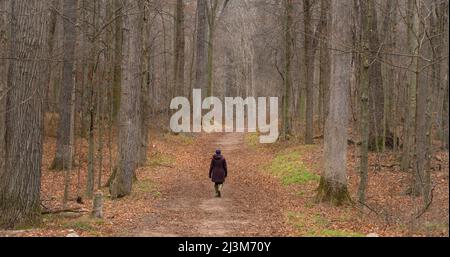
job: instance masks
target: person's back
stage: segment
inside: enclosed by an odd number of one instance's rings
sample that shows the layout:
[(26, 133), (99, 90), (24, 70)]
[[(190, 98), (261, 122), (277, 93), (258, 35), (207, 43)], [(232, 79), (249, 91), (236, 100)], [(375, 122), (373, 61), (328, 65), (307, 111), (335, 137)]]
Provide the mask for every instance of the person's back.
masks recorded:
[(212, 157), (209, 173), (209, 178), (215, 183), (214, 188), (215, 186), (216, 197), (221, 197), (221, 193), (223, 185), (228, 174), (227, 173), (227, 166), (226, 161), (222, 154), (220, 150), (216, 150), (216, 154)]

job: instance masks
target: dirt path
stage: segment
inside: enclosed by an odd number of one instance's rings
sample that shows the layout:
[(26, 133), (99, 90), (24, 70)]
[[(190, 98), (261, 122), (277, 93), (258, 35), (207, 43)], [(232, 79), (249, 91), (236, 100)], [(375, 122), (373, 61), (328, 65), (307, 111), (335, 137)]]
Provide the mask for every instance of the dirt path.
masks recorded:
[[(155, 207), (155, 212), (141, 221), (142, 224), (133, 235), (140, 236), (269, 236), (283, 235), (287, 228), (285, 222), (281, 199), (276, 201), (281, 188), (276, 181), (265, 176), (256, 169), (260, 159), (254, 158), (257, 153), (247, 147), (244, 141), (244, 134), (234, 133), (227, 133), (220, 136), (204, 134), (198, 137), (193, 145), (187, 148), (188, 160), (183, 162), (174, 169), (168, 170), (164, 176), (171, 176), (170, 180), (161, 186), (160, 191), (163, 197)], [(208, 178), (208, 170), (212, 154), (216, 148), (220, 148), (227, 160), (229, 171), (229, 176), (224, 186), (222, 199), (214, 197), (213, 185)]]

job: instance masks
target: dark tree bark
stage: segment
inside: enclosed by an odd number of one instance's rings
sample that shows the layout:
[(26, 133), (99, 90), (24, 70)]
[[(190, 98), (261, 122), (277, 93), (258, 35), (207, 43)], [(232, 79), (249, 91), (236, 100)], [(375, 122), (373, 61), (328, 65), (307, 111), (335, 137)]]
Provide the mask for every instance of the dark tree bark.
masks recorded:
[(416, 0), (408, 0), (407, 5), (406, 19), (407, 31), (407, 43), (408, 51), (411, 56), (411, 61), (409, 65), (409, 70), (407, 74), (407, 86), (405, 110), (404, 135), (403, 150), (401, 162), (401, 170), (408, 171), (410, 167), (412, 154), (414, 147), (414, 137), (416, 118), (416, 98), (417, 80), (418, 74), (417, 69), (418, 60), (417, 55), (419, 51), (418, 39), (419, 23), (418, 15), (416, 9)]
[(202, 88), (202, 93), (203, 97), (206, 93), (207, 85), (207, 58), (208, 52), (207, 48), (208, 36), (208, 31), (207, 4), (207, 0), (197, 0), (197, 29), (196, 48), (195, 83), (194, 88)]
[(237, 86), (235, 83), (236, 79), (236, 75), (234, 67), (235, 63), (232, 53), (232, 50), (229, 48), (225, 48), (225, 53), (227, 61), (225, 68), (226, 77), (225, 86), (225, 91), (224, 95), (227, 96), (233, 96), (237, 95)]
[(330, 28), (330, 24), (329, 20), (330, 12), (331, 0), (321, 0), (321, 18), (322, 28), (321, 39), (319, 43), (320, 49), (320, 65), (319, 72), (320, 70), (319, 87), (319, 112), (320, 118), (321, 128), (323, 128), (328, 111), (329, 92), (330, 78), (331, 67), (330, 58), (329, 42)]
[(184, 5), (183, 0), (177, 0), (175, 14), (175, 28), (174, 51), (175, 51), (174, 56), (174, 91), (173, 89), (174, 95), (171, 97), (180, 96), (184, 96), (184, 92), (185, 54), (185, 37), (184, 18), (185, 20), (184, 13)]
[(118, 158), (118, 162), (116, 174), (111, 184), (110, 189), (112, 199), (123, 197), (130, 194), (137, 164), (139, 137), (139, 114), (141, 86), (141, 71), (142, 29), (143, 21), (142, 12), (136, 12), (142, 8), (142, 2), (133, 0), (124, 1), (127, 12), (123, 17), (123, 50), (122, 73), (122, 79), (121, 102), (119, 116)]
[(216, 19), (217, 15), (217, 11), (219, 3), (219, 0), (212, 0), (207, 3), (207, 18), (209, 31), (208, 36), (207, 59), (207, 90), (206, 94), (208, 97), (214, 95), (214, 61), (215, 39), (216, 25), (217, 21)]
[(381, 69), (380, 54), (381, 46), (379, 38), (377, 16), (375, 4), (374, 0), (360, 1), (361, 16), (367, 16), (367, 19), (362, 19), (362, 26), (368, 26), (369, 28), (367, 37), (369, 38), (369, 53), (370, 51), (369, 60), (369, 108), (370, 112), (369, 125), (369, 149), (372, 151), (378, 151), (382, 148), (381, 144), (383, 135), (384, 109), (384, 102), (383, 79)]
[[(8, 56), (8, 37), (7, 12), (7, 8), (8, 0), (0, 0), (0, 63), (0, 78), (7, 78), (9, 63), (7, 56)], [(5, 143), (4, 139), (6, 131), (5, 124), (6, 99), (7, 87), (7, 79), (0, 79), (0, 171), (2, 170), (5, 162), (4, 155)]]
[(59, 93), (59, 119), (57, 133), (57, 145), (55, 157), (51, 166), (52, 169), (60, 170), (69, 168), (70, 164), (69, 163), (72, 159), (73, 152), (70, 144), (73, 130), (72, 127), (73, 125), (71, 120), (72, 110), (72, 95), (74, 84), (74, 59), (76, 32), (75, 26), (76, 20), (76, 0), (68, 0), (63, 2), (63, 12), (64, 18), (63, 22), (64, 26), (64, 56), (62, 80)]
[[(54, 45), (56, 40), (55, 40), (57, 20), (58, 16), (58, 11), (57, 9), (59, 5), (60, 1), (56, 0), (52, 0), (50, 3), (51, 11), (50, 9), (49, 25), (49, 29), (47, 35), (47, 40), (48, 54), (51, 60), (52, 58), (53, 60)], [(47, 79), (47, 85), (46, 106), (46, 110), (48, 111), (52, 111), (55, 109), (53, 105), (54, 104), (51, 104), (50, 88), (52, 84), (51, 81), (53, 69), (52, 70), (52, 65), (49, 65), (45, 75)], [(8, 1), (4, 0), (5, 4)]]
[(421, 82), (417, 84), (417, 93), (415, 134), (415, 141), (416, 145), (415, 150), (415, 165), (413, 166), (414, 174), (414, 183), (412, 193), (417, 196), (422, 194), (424, 202), (424, 206), (428, 205), (430, 199), (431, 181), (429, 162), (430, 162), (430, 148), (431, 138), (429, 127), (431, 123), (430, 103), (431, 101), (431, 83), (425, 83)]
[(139, 146), (138, 166), (145, 166), (148, 158), (147, 155), (149, 135), (149, 118), (151, 106), (150, 105), (150, 89), (155, 85), (152, 85), (154, 79), (153, 68), (154, 57), (152, 53), (153, 47), (150, 36), (151, 34), (151, 26), (148, 21), (147, 18), (149, 15), (146, 7), (145, 17), (143, 27), (143, 31), (142, 35), (143, 39), (143, 55), (145, 56), (142, 60), (142, 68), (141, 68), (144, 72), (142, 77), (141, 88), (139, 113), (139, 126), (139, 135), (140, 137)]
[(142, 83), (140, 99), (139, 132), (139, 149), (138, 162), (137, 160), (139, 166), (144, 166), (147, 162), (148, 157), (147, 153), (149, 136), (148, 137), (149, 129), (149, 117), (150, 113), (149, 111), (150, 105), (149, 101), (150, 95), (150, 81), (145, 79)]
[(303, 0), (304, 30), (304, 59), (305, 69), (306, 97), (306, 118), (305, 125), (306, 123), (305, 136), (305, 144), (313, 144), (314, 130), (314, 118), (313, 114), (314, 104), (314, 64), (315, 50), (313, 45), (314, 37), (313, 39), (312, 22), (312, 15), (311, 0)]
[[(444, 90), (445, 97), (443, 101), (442, 124), (443, 122), (442, 131), (442, 136), (443, 148), (447, 150), (449, 149), (449, 75), (448, 77), (449, 71), (449, 64), (447, 61), (445, 64), (446, 68), (442, 74), (447, 74), (446, 78), (444, 81)], [(449, 17), (447, 16), (445, 22), (444, 20), (445, 27), (444, 25), (445, 36), (444, 43), (447, 47), (445, 49), (446, 56), (449, 56)], [(448, 10), (448, 3), (447, 1), (446, 10)]]
[(370, 15), (367, 14), (367, 9), (363, 8), (369, 4), (367, 2), (372, 0), (362, 0), (361, 9), (362, 29), (361, 35), (362, 39), (361, 46), (362, 49), (360, 65), (360, 86), (359, 84), (360, 92), (360, 113), (361, 111), (360, 120), (360, 131), (361, 137), (360, 156), (360, 165), (359, 169), (360, 173), (360, 181), (358, 191), (359, 202), (363, 204), (365, 203), (365, 197), (368, 175), (368, 160), (369, 138), (369, 84), (370, 56), (369, 44), (370, 36), (370, 29), (368, 20), (370, 19)]
[(290, 97), (292, 85), (291, 77), (292, 41), (292, 19), (293, 7), (292, 0), (284, 0), (284, 10), (285, 18), (283, 22), (284, 28), (283, 27), (284, 37), (284, 73), (282, 107), (282, 125), (283, 123), (282, 131), (282, 135), (283, 139), (287, 140), (292, 133), (291, 131), (290, 112)]
[[(422, 58), (419, 58), (417, 70), (422, 72), (418, 73), (416, 99), (416, 112), (415, 135), (415, 142), (416, 144), (414, 152), (415, 155), (413, 168), (414, 172), (412, 190), (413, 195), (419, 195), (423, 196), (423, 206), (425, 209), (429, 205), (431, 197), (431, 179), (430, 162), (432, 154), (432, 143), (431, 138), (432, 132), (431, 128), (432, 122), (432, 107), (431, 102), (435, 85), (437, 81), (437, 61), (435, 40), (439, 38), (434, 35), (439, 35), (436, 31), (438, 28), (436, 17), (432, 14), (428, 22), (424, 24), (423, 22), (425, 15), (425, 2), (418, 2), (417, 5), (421, 21), (419, 27), (418, 34), (426, 36), (431, 33), (434, 37), (429, 38), (429, 46), (428, 44), (418, 50), (419, 55), (422, 56), (427, 52), (431, 51), (432, 58), (430, 67)], [(425, 77), (428, 72), (432, 73), (430, 77)], [(434, 4), (432, 8), (437, 8)], [(436, 9), (431, 12), (436, 13)]]
[(435, 69), (439, 71), (436, 77), (438, 85), (438, 90), (441, 101), (439, 102), (440, 114), (439, 121), (440, 129), (439, 134), (441, 142), (441, 148), (445, 150), (449, 150), (449, 75), (449, 62), (444, 58), (449, 56), (449, 19), (448, 15), (449, 3), (448, 1), (439, 1), (435, 0), (437, 6), (436, 15), (437, 23), (439, 23), (439, 35), (437, 45), (438, 45), (437, 58), (443, 58), (438, 62), (439, 67)]
[[(381, 144), (382, 150), (386, 147), (392, 147), (392, 149), (396, 148), (396, 140), (397, 134), (396, 130), (397, 124), (397, 115), (395, 107), (398, 101), (395, 101), (396, 97), (395, 90), (396, 90), (395, 67), (388, 64), (393, 64), (395, 59), (394, 55), (388, 54), (383, 55), (384, 62), (383, 69), (385, 75), (384, 78), (384, 89), (385, 101), (383, 131), (383, 136)], [(385, 45), (383, 49), (385, 53), (391, 53), (395, 51), (397, 44), (396, 26), (397, 12), (397, 4), (393, 1), (386, 1), (386, 14), (383, 23), (383, 27), (381, 35)]]
[[(442, 118), (442, 124), (443, 122), (441, 135), (442, 139), (442, 148), (446, 150), (450, 149), (449, 148), (449, 91), (448, 78), (447, 81), (447, 85), (444, 87), (446, 88), (444, 92), (445, 96), (443, 104)], [(448, 67), (447, 69), (447, 74), (448, 72)]]
[(113, 85), (113, 117), (115, 118), (119, 112), (121, 96), (121, 80), (122, 72), (121, 68), (122, 58), (122, 42), (123, 38), (122, 25), (122, 10), (123, 8), (121, 0), (114, 0), (114, 9), (116, 12), (117, 18), (115, 19), (114, 28), (115, 31), (114, 36), (115, 43), (114, 44), (114, 62)]
[(7, 81), (8, 91), (6, 97), (5, 129), (6, 133), (0, 140), (4, 141), (4, 165), (0, 170), (0, 228), (7, 229), (12, 229), (35, 224), (40, 222), (40, 187), (43, 134), (43, 104), (45, 93), (45, 76), (37, 76), (37, 74), (45, 74), (46, 68), (46, 61), (48, 57), (46, 39), (48, 27), (48, 2), (41, 0), (12, 0), (10, 4), (10, 42), (9, 53), (10, 57)]

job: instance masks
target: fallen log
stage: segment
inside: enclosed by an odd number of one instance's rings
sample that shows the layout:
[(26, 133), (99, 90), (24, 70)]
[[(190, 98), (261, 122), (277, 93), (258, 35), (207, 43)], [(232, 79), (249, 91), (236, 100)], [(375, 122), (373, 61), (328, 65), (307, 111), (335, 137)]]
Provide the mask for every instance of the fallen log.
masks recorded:
[(88, 210), (78, 207), (74, 208), (70, 208), (55, 210), (46, 210), (41, 212), (41, 214), (45, 215), (46, 214), (55, 214), (69, 212), (78, 213), (82, 213), (89, 212)]

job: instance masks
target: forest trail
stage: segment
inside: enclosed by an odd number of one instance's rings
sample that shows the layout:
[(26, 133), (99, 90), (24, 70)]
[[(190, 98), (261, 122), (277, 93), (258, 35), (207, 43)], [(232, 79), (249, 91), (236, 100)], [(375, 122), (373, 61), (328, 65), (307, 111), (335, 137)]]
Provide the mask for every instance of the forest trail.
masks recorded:
[[(282, 201), (273, 201), (278, 197), (277, 187), (272, 180), (263, 179), (263, 174), (256, 169), (259, 161), (251, 157), (257, 152), (246, 146), (243, 133), (226, 133), (222, 134), (202, 134), (195, 141), (194, 145), (187, 150), (190, 158), (202, 159), (197, 164), (191, 167), (192, 163), (186, 162), (177, 165), (176, 169), (167, 170), (172, 178), (166, 185), (162, 185), (161, 192), (163, 198), (157, 204), (153, 213), (141, 221), (133, 236), (153, 237), (168, 236), (261, 236), (268, 235), (275, 236), (280, 234), (286, 227), (281, 207)], [(214, 197), (213, 183), (208, 179), (208, 171), (211, 157), (217, 147), (221, 149), (227, 161), (229, 169), (229, 175), (223, 189), (223, 198)]]

